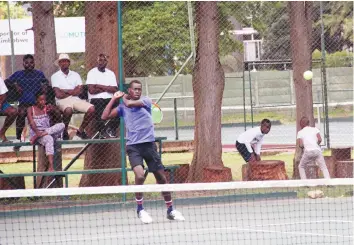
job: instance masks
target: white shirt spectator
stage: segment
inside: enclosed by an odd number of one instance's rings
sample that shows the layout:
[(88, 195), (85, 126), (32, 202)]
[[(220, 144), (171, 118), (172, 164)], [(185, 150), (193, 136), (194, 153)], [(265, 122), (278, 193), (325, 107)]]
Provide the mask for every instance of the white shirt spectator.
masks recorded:
[(3, 95), (7, 93), (8, 91), (8, 90), (3, 79), (0, 77), (0, 95)]
[(237, 141), (242, 144), (245, 144), (247, 148), (250, 153), (253, 153), (252, 146), (253, 144), (255, 147), (255, 153), (260, 156), (261, 148), (263, 141), (264, 134), (262, 134), (261, 129), (261, 127), (255, 127), (244, 132), (238, 137)]
[(320, 132), (318, 128), (307, 126), (306, 127), (299, 131), (297, 135), (297, 139), (302, 139), (305, 151), (311, 151), (316, 150), (321, 151), (321, 149), (317, 142), (318, 142), (317, 136)]
[[(89, 84), (94, 85), (116, 86), (117, 88), (117, 83), (115, 75), (112, 71), (106, 68), (105, 67), (105, 72), (103, 72), (99, 71), (97, 67), (92, 69), (88, 72), (86, 84), (89, 85)], [(112, 93), (104, 92), (96, 94), (90, 94), (88, 91), (88, 98), (89, 100), (99, 98), (107, 99), (108, 98), (112, 98), (113, 94)]]
[[(77, 86), (82, 85), (82, 80), (80, 76), (77, 72), (69, 70), (68, 76), (60, 70), (59, 70), (51, 76), (51, 85), (54, 89), (56, 87), (60, 89), (73, 89)], [(71, 96), (71, 97), (75, 98), (79, 98), (76, 96)], [(58, 100), (57, 97), (56, 100)]]

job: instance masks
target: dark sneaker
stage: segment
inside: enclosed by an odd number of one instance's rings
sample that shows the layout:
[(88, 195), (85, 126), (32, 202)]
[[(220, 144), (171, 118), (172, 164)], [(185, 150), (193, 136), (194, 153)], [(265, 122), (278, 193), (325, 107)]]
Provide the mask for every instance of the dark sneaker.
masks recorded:
[(88, 138), (87, 134), (83, 131), (84, 132), (79, 132), (81, 131), (77, 130), (76, 135), (82, 139), (88, 139)]
[[(13, 149), (13, 150), (17, 155), (19, 153), (21, 146), (14, 146)], [(21, 143), (22, 141), (17, 139), (12, 142), (16, 143)]]
[(110, 138), (117, 138), (116, 133), (114, 132), (115, 131), (110, 128), (109, 127), (106, 131), (106, 132)]
[(67, 130), (64, 130), (63, 133), (63, 137), (62, 135), (63, 140), (69, 140), (69, 135)]
[(100, 138), (103, 139), (115, 138), (118, 137), (114, 134), (113, 130), (109, 129), (107, 129), (103, 130), (100, 134)]

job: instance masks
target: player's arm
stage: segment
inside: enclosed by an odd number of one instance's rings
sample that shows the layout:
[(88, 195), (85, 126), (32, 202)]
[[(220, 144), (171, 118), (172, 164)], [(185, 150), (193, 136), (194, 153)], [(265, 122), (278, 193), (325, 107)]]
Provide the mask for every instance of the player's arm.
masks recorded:
[(83, 85), (82, 80), (79, 74), (76, 73), (75, 75), (76, 77), (76, 81), (75, 79), (76, 84), (75, 88), (67, 91), (69, 94), (70, 95), (74, 96), (78, 96), (82, 93)]
[(6, 93), (4, 94), (0, 94), (0, 107), (1, 109), (4, 102), (5, 102), (7, 97)]
[(322, 139), (320, 133), (317, 133), (317, 142), (319, 146), (322, 141)]
[(43, 72), (40, 72), (39, 78), (41, 83), (42, 92), (45, 94), (46, 94), (48, 90), (49, 82), (48, 80), (45, 76)]
[(102, 114), (101, 118), (102, 120), (106, 120), (116, 118), (118, 117), (118, 108), (113, 108), (113, 107), (117, 100), (118, 100), (124, 96), (124, 93), (120, 91), (116, 92), (110, 101), (105, 108)]
[(141, 107), (145, 106), (142, 100), (131, 100), (129, 99), (129, 95), (125, 95), (124, 97), (123, 95), (123, 104), (124, 102), (125, 106), (130, 107)]
[(95, 86), (103, 92), (114, 93), (118, 91), (118, 87), (117, 86), (113, 86), (99, 85), (99, 84)]
[(88, 84), (88, 90), (90, 94), (98, 94), (106, 91), (104, 91), (104, 90), (99, 87), (99, 85), (95, 84)]
[(27, 115), (28, 121), (30, 125), (30, 126), (37, 136), (38, 135), (40, 134), (40, 132), (37, 127), (33, 119), (33, 115), (32, 106), (31, 106), (27, 108)]
[(304, 148), (303, 140), (302, 139), (302, 131), (300, 130), (297, 134), (297, 144), (300, 148)]
[(255, 157), (257, 161), (261, 161), (261, 156), (260, 158), (261, 153), (261, 149), (263, 142), (263, 138), (257, 143), (255, 148), (256, 148), (254, 152), (255, 152)]
[(86, 83), (88, 87), (88, 92), (91, 94), (98, 94), (104, 92), (102, 89), (100, 89), (94, 76), (93, 77), (93, 73), (91, 71), (87, 74), (87, 78)]
[(4, 81), (6, 86), (9, 87), (13, 86), (17, 91), (17, 92), (21, 94), (23, 90), (22, 89), (18, 84), (17, 82), (18, 82), (17, 76), (18, 78), (18, 73), (16, 72), (14, 73)]
[(69, 96), (71, 95), (67, 93), (66, 94), (65, 90), (61, 89), (57, 87), (55, 87), (53, 88), (55, 95), (55, 97), (59, 99), (63, 99), (68, 97)]
[(81, 85), (77, 85), (73, 90), (69, 90), (68, 93), (73, 96), (79, 96), (81, 94), (83, 86)]
[(247, 162), (256, 162), (257, 160), (256, 154), (251, 144), (249, 143), (251, 142), (247, 142), (245, 143), (244, 143), (251, 156), (250, 160)]

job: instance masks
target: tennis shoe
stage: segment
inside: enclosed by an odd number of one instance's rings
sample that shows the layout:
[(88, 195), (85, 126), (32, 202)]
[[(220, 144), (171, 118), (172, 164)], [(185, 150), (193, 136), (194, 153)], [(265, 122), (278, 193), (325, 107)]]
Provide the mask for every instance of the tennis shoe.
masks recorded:
[(178, 211), (176, 210), (172, 210), (171, 212), (167, 212), (167, 218), (170, 220), (175, 220), (184, 221), (185, 219), (183, 215)]
[(143, 209), (138, 212), (138, 217), (144, 224), (148, 224), (152, 222), (152, 219), (148, 212), (147, 212)]

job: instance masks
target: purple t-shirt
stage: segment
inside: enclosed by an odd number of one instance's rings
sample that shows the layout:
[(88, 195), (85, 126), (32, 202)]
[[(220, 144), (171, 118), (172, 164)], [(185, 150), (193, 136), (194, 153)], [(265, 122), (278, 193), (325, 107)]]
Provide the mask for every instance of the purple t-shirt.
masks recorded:
[(121, 103), (118, 107), (118, 116), (124, 116), (125, 126), (127, 133), (126, 140), (127, 138), (127, 145), (140, 144), (140, 143), (153, 142), (155, 141), (154, 132), (154, 127), (151, 114), (151, 108), (152, 102), (150, 98), (146, 97), (141, 97), (141, 101), (143, 102), (144, 106), (140, 107), (132, 107), (130, 108)]

